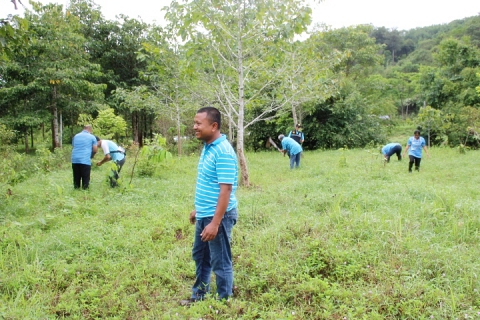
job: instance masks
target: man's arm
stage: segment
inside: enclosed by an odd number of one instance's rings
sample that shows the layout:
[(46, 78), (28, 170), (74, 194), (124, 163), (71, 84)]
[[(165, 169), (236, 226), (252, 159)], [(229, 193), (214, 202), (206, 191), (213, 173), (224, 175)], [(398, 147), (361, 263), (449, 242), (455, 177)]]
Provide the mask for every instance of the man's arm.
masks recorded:
[(195, 224), (196, 222), (196, 209), (195, 209), (192, 211), (191, 212), (189, 216), (189, 220), (191, 224)]
[(97, 166), (101, 166), (104, 163), (110, 161), (111, 157), (110, 154), (106, 154), (103, 159), (99, 162), (98, 161)]
[(410, 145), (407, 144), (407, 145), (403, 153), (403, 155), (404, 157), (407, 152), (410, 146)]
[(428, 150), (426, 146), (423, 146), (423, 148), (426, 153), (428, 158), (430, 157)]
[(219, 226), (228, 207), (229, 202), (231, 193), (233, 188), (231, 184), (220, 184), (220, 191), (214, 216), (212, 220), (203, 230), (201, 234), (202, 237), (202, 241), (206, 242), (214, 239), (217, 235)]

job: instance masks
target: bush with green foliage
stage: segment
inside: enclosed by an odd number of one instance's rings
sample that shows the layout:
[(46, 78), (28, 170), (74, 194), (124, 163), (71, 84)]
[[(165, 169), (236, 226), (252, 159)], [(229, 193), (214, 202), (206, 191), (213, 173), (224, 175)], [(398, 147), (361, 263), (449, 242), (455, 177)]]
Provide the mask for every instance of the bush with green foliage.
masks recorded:
[(172, 158), (172, 154), (166, 149), (166, 139), (159, 134), (154, 136), (154, 138), (150, 140), (145, 140), (145, 144), (139, 152), (137, 163), (137, 168), (136, 170), (139, 176), (148, 177), (154, 176), (159, 170), (164, 163)]
[(98, 115), (93, 121), (93, 126), (95, 134), (103, 139), (112, 139), (114, 138), (118, 141), (121, 137), (125, 136), (127, 125), (126, 121), (120, 116), (115, 115), (114, 110), (110, 108), (98, 111)]
[(364, 111), (362, 97), (354, 93), (342, 99), (336, 99), (332, 98), (324, 103), (316, 105), (312, 112), (306, 116), (303, 122), (306, 138), (304, 144), (311, 149), (325, 149), (346, 147), (351, 148), (363, 147), (369, 144), (380, 144), (386, 142), (386, 136), (378, 116), (370, 115)]

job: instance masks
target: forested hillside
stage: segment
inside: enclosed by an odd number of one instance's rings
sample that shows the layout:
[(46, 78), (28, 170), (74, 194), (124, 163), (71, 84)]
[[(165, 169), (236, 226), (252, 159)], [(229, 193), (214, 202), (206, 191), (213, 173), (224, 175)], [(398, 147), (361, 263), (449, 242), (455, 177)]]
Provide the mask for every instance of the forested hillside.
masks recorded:
[[(384, 78), (394, 82), (396, 98), (398, 102), (398, 114), (404, 117), (412, 113), (420, 115), (415, 120), (423, 129), (430, 129), (433, 144), (466, 145), (478, 147), (479, 112), (480, 98), (475, 89), (479, 84), (480, 15), (444, 24), (404, 31), (390, 30), (383, 28), (375, 28), (370, 35), (376, 39), (376, 43), (384, 46), (384, 69), (379, 72)], [(420, 110), (424, 106), (428, 107)]]
[[(463, 145), (477, 148), (480, 119), (479, 73), (480, 57), (480, 17), (476, 16), (441, 25), (402, 31), (366, 25), (331, 30), (327, 28), (314, 31), (302, 41), (294, 40), (296, 35), (305, 32), (310, 23), (311, 10), (303, 0), (290, 0), (278, 8), (268, 0), (242, 3), (245, 10), (239, 15), (237, 2), (218, 3), (207, 0), (183, 5), (173, 2), (164, 12), (168, 24), (164, 28), (124, 16), (117, 21), (105, 20), (99, 7), (93, 0), (72, 0), (66, 9), (59, 5), (34, 3), (32, 11), (27, 11), (23, 17), (6, 17), (1, 20), (0, 120), (3, 143), (12, 143), (27, 151), (34, 150), (36, 141), (50, 140), (49, 145), (54, 149), (70, 143), (72, 137), (85, 123), (92, 123), (101, 135), (142, 146), (157, 134), (166, 138), (168, 148), (181, 155), (197, 148), (196, 142), (190, 142), (193, 113), (201, 106), (212, 105), (223, 111), (225, 118), (223, 130), (236, 145), (242, 167), (246, 170), (244, 151), (265, 148), (266, 138), (290, 131), (294, 123), (302, 122), (306, 137), (305, 149), (353, 147), (384, 143), (392, 126), (406, 119), (430, 133), (432, 144)], [(186, 137), (186, 146), (181, 138), (174, 142), (174, 137)]]

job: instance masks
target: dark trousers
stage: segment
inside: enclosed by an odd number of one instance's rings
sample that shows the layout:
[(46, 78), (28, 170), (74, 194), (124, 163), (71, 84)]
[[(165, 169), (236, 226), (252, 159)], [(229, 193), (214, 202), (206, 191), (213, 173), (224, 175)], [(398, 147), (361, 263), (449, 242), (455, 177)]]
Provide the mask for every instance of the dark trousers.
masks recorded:
[(412, 170), (412, 167), (415, 162), (415, 170), (419, 171), (420, 164), (421, 160), (421, 158), (418, 158), (411, 155), (409, 155), (409, 172), (413, 171)]
[(80, 188), (82, 182), (82, 188), (84, 189), (88, 189), (90, 180), (91, 166), (92, 165), (78, 164), (72, 163), (73, 176), (74, 188), (76, 189)]
[(386, 154), (388, 162), (390, 161), (390, 157), (394, 154), (396, 154), (397, 157), (399, 161), (400, 160), (402, 159), (401, 153), (402, 149), (401, 145), (397, 145), (391, 149), (389, 153)]

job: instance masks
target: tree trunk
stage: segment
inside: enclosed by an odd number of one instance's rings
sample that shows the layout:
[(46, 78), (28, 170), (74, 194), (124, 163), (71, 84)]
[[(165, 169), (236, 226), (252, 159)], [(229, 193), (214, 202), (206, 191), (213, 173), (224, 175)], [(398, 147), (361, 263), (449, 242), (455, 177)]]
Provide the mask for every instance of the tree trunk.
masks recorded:
[(25, 143), (25, 153), (28, 154), (29, 152), (29, 143), (28, 138), (29, 132), (28, 127), (27, 127), (24, 133)]
[(292, 103), (292, 115), (294, 123), (293, 126), (294, 126), (299, 123), (297, 116), (296, 103)]
[(33, 150), (34, 146), (34, 139), (33, 126), (30, 126), (30, 131), (31, 143), (31, 147)]
[(59, 147), (62, 148), (63, 146), (63, 115), (61, 109), (59, 112)]
[(139, 137), (139, 133), (137, 116), (137, 112), (135, 110), (132, 114), (132, 123), (133, 137), (134, 143), (138, 145), (140, 144)]
[(181, 127), (181, 123), (180, 110), (178, 105), (176, 102), (177, 116), (176, 120), (177, 130), (177, 148), (178, 156), (181, 156), (182, 154), (182, 144)]
[(53, 91), (52, 96), (53, 100), (52, 107), (52, 122), (51, 126), (52, 130), (52, 144), (53, 150), (60, 147), (59, 138), (58, 117), (58, 111), (56, 101), (56, 86), (53, 86)]
[(238, 23), (239, 30), (238, 37), (238, 80), (239, 86), (238, 91), (239, 97), (238, 101), (239, 105), (238, 119), (237, 136), (237, 154), (239, 162), (241, 173), (241, 178), (239, 184), (243, 186), (250, 187), (248, 168), (244, 152), (244, 112), (245, 108), (244, 91), (244, 83), (243, 56), (242, 39), (240, 35), (242, 34), (242, 19), (240, 19), (241, 13), (241, 6), (238, 6), (238, 12), (239, 16)]
[(229, 117), (229, 131), (228, 138), (231, 144), (232, 142), (233, 144), (233, 138), (234, 140), (233, 133), (233, 125), (231, 117)]

